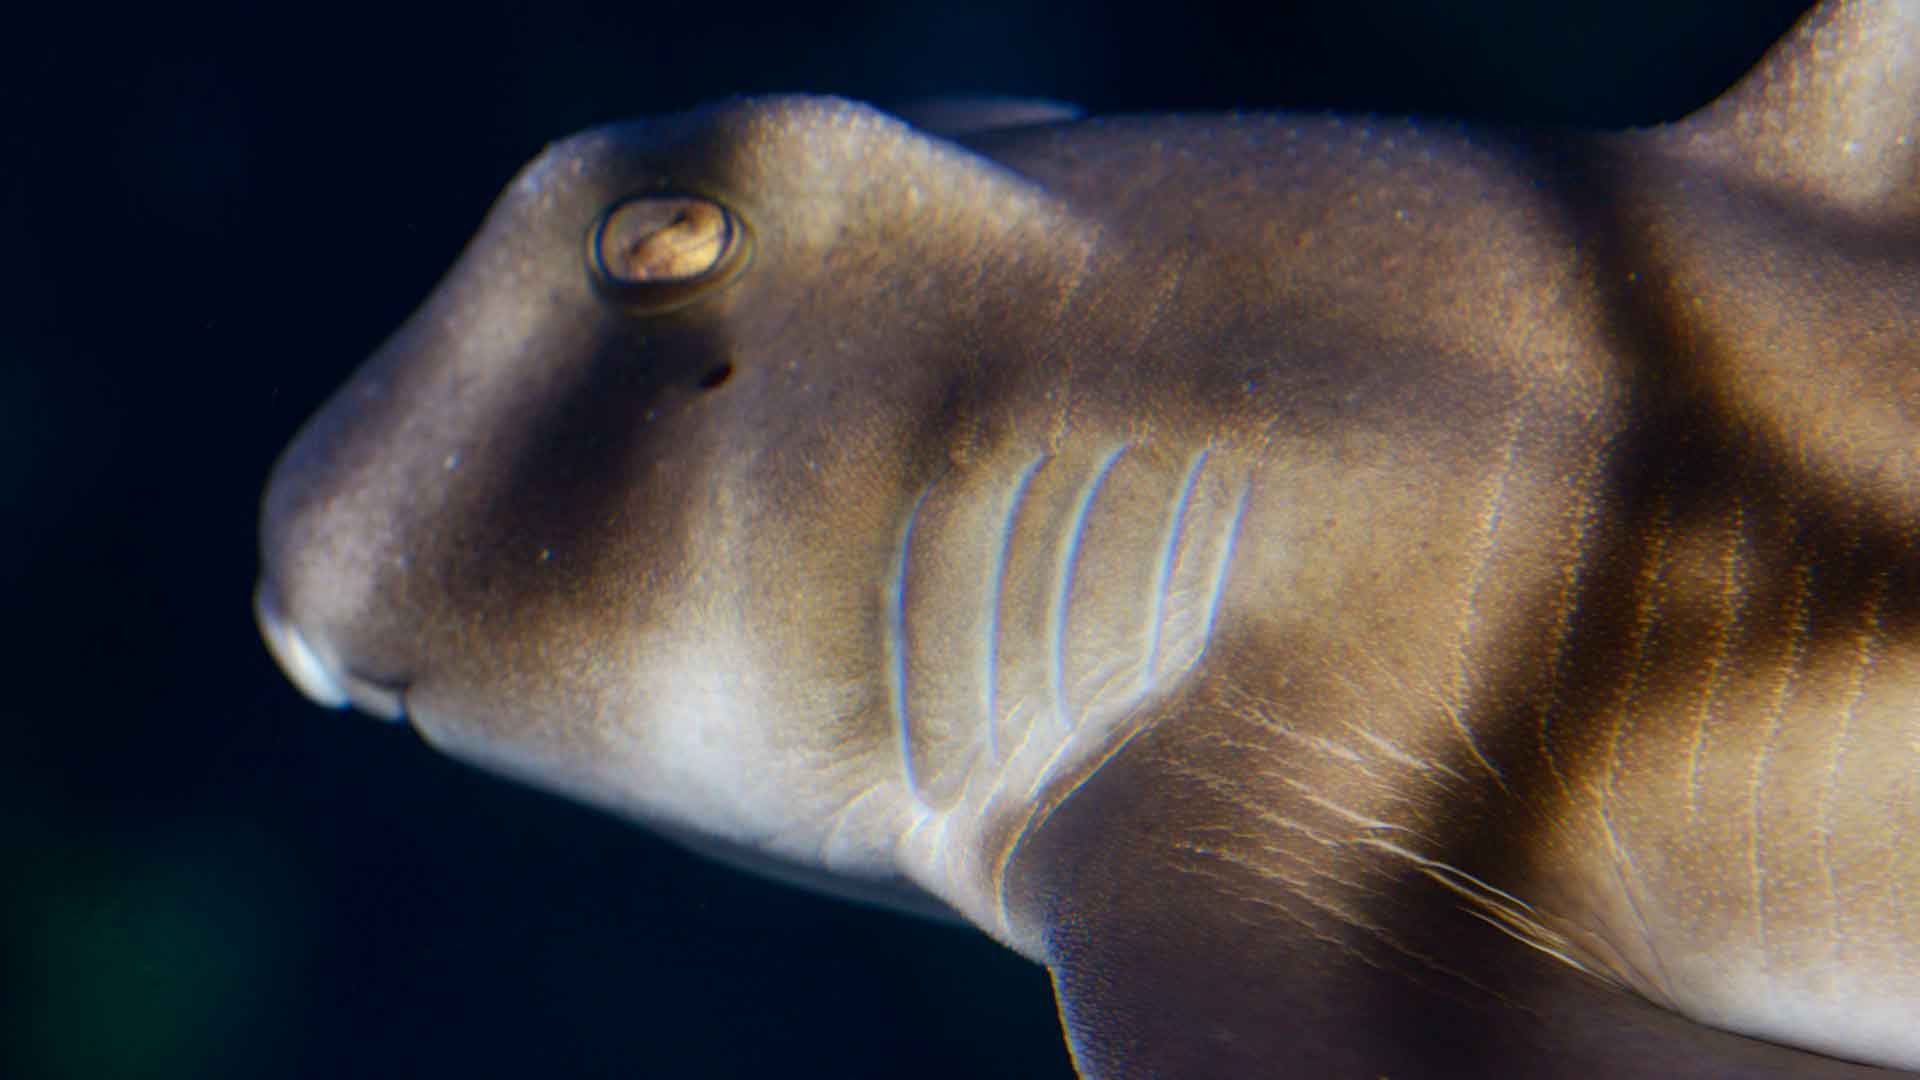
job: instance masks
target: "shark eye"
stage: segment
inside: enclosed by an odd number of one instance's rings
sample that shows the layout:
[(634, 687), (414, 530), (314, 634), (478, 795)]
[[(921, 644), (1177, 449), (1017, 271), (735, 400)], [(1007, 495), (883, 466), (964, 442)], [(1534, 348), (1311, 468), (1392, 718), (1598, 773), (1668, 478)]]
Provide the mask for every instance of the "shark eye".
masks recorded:
[(719, 203), (693, 195), (651, 194), (627, 198), (608, 207), (594, 227), (589, 242), (589, 263), (596, 280), (622, 304), (650, 313), (676, 307), (730, 278), (743, 264), (748, 246), (746, 232), (737, 216)]

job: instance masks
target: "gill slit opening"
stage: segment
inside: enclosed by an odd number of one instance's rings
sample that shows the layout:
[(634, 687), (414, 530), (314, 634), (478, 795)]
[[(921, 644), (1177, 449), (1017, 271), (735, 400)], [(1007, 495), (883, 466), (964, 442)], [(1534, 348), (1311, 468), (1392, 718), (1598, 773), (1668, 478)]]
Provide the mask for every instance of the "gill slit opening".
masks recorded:
[(981, 704), (988, 761), (996, 763), (1002, 761), (998, 739), (998, 643), (1000, 632), (1002, 605), (1009, 550), (1015, 522), (1036, 473), (1050, 458), (1042, 453), (1027, 464), (1019, 475), (1007, 499), (995, 555), (989, 569), (985, 602), (985, 635), (981, 689)]
[(1072, 728), (1071, 708), (1064, 684), (1064, 661), (1070, 593), (1080, 548), (1093, 503), (1111, 470), (1127, 447), (1124, 443), (1107, 454), (1078, 495), (1071, 520), (1062, 542), (1056, 572), (1056, 588), (1049, 611), (1049, 683), (1056, 719), (1063, 731)]
[(1220, 554), (1214, 567), (1205, 616), (1201, 630), (1201, 654), (1212, 643), (1214, 626), (1221, 602), (1230, 565), (1249, 500), (1251, 483), (1242, 486), (1232, 518), (1226, 528)]
[(1189, 465), (1170, 517), (1158, 565), (1147, 629), (1147, 643), (1139, 681), (1143, 691), (1151, 684), (1158, 666), (1163, 624), (1179, 544), (1184, 532), (1192, 494), (1200, 474), (1208, 459), (1209, 451), (1201, 450)]
[(904, 781), (909, 794), (918, 805), (925, 808), (914, 766), (911, 725), (906, 695), (907, 670), (908, 664), (904, 603), (908, 565), (908, 553), (918, 516), (933, 486), (929, 485), (916, 499), (901, 529), (885, 600), (885, 639), (888, 682), (888, 705), (894, 728)]

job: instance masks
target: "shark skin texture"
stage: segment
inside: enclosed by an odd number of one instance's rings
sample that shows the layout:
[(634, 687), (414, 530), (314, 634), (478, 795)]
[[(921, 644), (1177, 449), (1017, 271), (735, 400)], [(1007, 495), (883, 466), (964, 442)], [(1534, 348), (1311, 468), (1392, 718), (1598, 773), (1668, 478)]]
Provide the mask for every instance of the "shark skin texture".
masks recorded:
[(836, 98), (762, 97), (590, 131), (555, 144), (520, 173), (435, 294), (305, 427), (276, 466), (263, 506), (257, 616), (274, 656), (310, 699), (407, 722), (449, 754), (615, 813), (720, 859), (814, 889), (967, 922), (1050, 970), (1074, 1064), (1083, 1076), (1872, 1076), (1920, 1062), (1920, 493), (1920, 0), (1827, 0), (1721, 99), (1678, 124), (1623, 133), (1497, 132), (1394, 119), (1275, 115), (1090, 118), (1053, 102), (937, 101), (896, 116)]

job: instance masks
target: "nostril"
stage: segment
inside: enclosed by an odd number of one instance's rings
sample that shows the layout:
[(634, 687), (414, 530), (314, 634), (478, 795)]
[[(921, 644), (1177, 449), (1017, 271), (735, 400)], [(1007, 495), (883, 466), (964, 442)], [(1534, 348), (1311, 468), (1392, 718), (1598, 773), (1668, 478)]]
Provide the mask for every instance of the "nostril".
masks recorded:
[(728, 363), (722, 363), (710, 369), (703, 375), (697, 385), (703, 390), (709, 390), (714, 389), (725, 383), (731, 377), (733, 370), (732, 365)]
[(291, 681), (311, 700), (325, 707), (340, 708), (349, 704), (348, 694), (295, 627), (285, 620), (267, 587), (263, 585), (256, 589), (254, 603), (256, 619), (271, 654)]
[(407, 684), (384, 682), (363, 677), (348, 670), (342, 678), (349, 698), (355, 707), (376, 718), (394, 722), (405, 721), (407, 714)]
[(314, 703), (334, 709), (350, 705), (385, 720), (398, 721), (405, 719), (407, 683), (370, 678), (329, 663), (280, 609), (270, 589), (264, 584), (255, 590), (255, 616), (272, 655), (290, 680)]

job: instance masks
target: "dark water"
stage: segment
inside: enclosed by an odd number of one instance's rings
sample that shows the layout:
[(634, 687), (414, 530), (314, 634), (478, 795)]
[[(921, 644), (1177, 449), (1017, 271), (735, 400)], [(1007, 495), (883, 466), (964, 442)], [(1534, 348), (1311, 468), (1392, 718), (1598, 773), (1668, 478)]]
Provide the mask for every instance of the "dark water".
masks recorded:
[(1258, 16), (1203, 2), (1158, 9), (1090, 3), (806, 6), (478, 1), (453, 19), (388, 6), (144, 11), (56, 4), (0, 28), (0, 677), (0, 1074), (8, 1077), (673, 1076), (1067, 1076), (1044, 974), (974, 935), (840, 905), (719, 870), (592, 813), (485, 778), (427, 752), (407, 731), (308, 707), (281, 678), (256, 640), (248, 612), (256, 498), (274, 454), (308, 413), (432, 286), (509, 175), (547, 140), (589, 124), (750, 90), (821, 90), (881, 101), (947, 91), (1047, 94), (1104, 111), (1274, 106), (1463, 113), (1506, 122), (1644, 123), (1678, 116), (1729, 82), (1781, 31), (1801, 4), (1480, 0), (1263, 6)]

